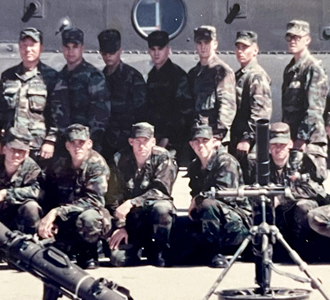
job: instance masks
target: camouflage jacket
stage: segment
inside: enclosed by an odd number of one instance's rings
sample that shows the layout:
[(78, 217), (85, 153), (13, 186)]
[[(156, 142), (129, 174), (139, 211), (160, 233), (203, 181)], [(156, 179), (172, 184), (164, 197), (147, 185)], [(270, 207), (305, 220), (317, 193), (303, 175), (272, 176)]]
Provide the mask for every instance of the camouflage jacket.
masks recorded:
[(133, 200), (135, 206), (143, 206), (147, 200), (172, 200), (171, 196), (173, 185), (176, 179), (178, 168), (176, 163), (167, 150), (158, 146), (154, 146), (151, 154), (147, 159), (143, 167), (139, 170), (137, 167), (135, 158), (132, 150), (121, 153), (116, 153), (115, 158), (115, 164), (110, 181), (108, 193), (106, 195), (107, 208), (108, 208), (112, 214), (118, 206), (128, 199)]
[(70, 72), (66, 66), (59, 72), (59, 81), (56, 83), (52, 97), (56, 102), (60, 102), (62, 106), (59, 106), (60, 114), (59, 128), (62, 134), (65, 128), (71, 124), (78, 123), (90, 127), (91, 139), (93, 140), (95, 149), (100, 150), (101, 148), (102, 137), (106, 127), (110, 114), (110, 102), (105, 80), (104, 74), (89, 63), (84, 60)]
[(224, 147), (219, 147), (213, 154), (209, 161), (206, 169), (202, 171), (200, 159), (196, 158), (194, 159), (189, 166), (187, 175), (190, 179), (189, 186), (191, 189), (190, 193), (193, 198), (199, 195), (206, 198), (211, 196), (206, 195), (211, 192), (211, 188), (215, 188), (215, 198), (231, 206), (237, 206), (249, 210), (251, 209), (247, 199), (236, 201), (236, 198), (230, 197), (221, 198), (216, 196), (216, 192), (229, 188), (233, 188), (237, 189), (239, 186), (244, 184), (242, 172), (241, 168), (237, 160), (224, 149)]
[(158, 142), (161, 138), (167, 138), (171, 141), (180, 142), (182, 138), (182, 132), (184, 131), (187, 121), (193, 110), (193, 101), (190, 93), (187, 75), (185, 71), (169, 59), (168, 59), (158, 71), (154, 66), (148, 75), (147, 86), (147, 110), (148, 112), (147, 121), (151, 124), (155, 126), (155, 133)]
[(9, 178), (5, 170), (4, 160), (4, 156), (0, 156), (0, 190), (5, 189), (7, 190), (7, 195), (4, 201), (6, 205), (15, 205), (24, 203), (26, 201), (32, 200), (39, 201), (40, 195), (40, 185), (39, 181), (41, 180), (41, 170), (37, 163), (33, 159), (29, 157), (26, 158), (23, 163), (19, 166), (17, 171)]
[(132, 67), (122, 62), (121, 61), (114, 73), (109, 75), (107, 73), (107, 66), (103, 69), (109, 93), (110, 93), (111, 107), (111, 117), (108, 122), (106, 134), (112, 146), (119, 150), (125, 145), (127, 144), (127, 140), (130, 135), (132, 124), (145, 120), (146, 100), (145, 101), (146, 93), (146, 84), (141, 73)]
[(210, 118), (209, 119), (209, 123), (214, 129), (222, 134), (225, 134), (223, 142), (228, 142), (230, 138), (230, 131), (232, 123), (236, 114), (236, 110), (235, 77), (233, 70), (216, 55), (214, 55), (210, 60), (208, 66), (203, 66), (199, 63), (189, 71), (188, 75), (191, 89), (195, 103), (195, 113), (197, 118), (199, 114)]
[(46, 180), (46, 200), (48, 205), (57, 208), (58, 216), (64, 221), (68, 219), (72, 213), (80, 213), (87, 209), (92, 208), (102, 210), (105, 204), (104, 197), (107, 190), (109, 177), (110, 173), (109, 168), (104, 159), (100, 154), (93, 150), (90, 150), (88, 157), (83, 163), (79, 169), (74, 169), (72, 166), (71, 158), (60, 158), (48, 169)]
[(235, 73), (236, 79), (236, 89), (237, 111), (231, 130), (232, 137), (231, 140), (235, 139), (238, 142), (242, 140), (255, 140), (255, 128), (257, 120), (263, 118), (270, 120), (272, 112), (272, 104), (270, 82), (270, 78), (263, 68), (259, 65), (256, 58), (255, 58), (250, 61), (248, 65), (240, 69)]
[(308, 51), (297, 63), (293, 58), (285, 69), (282, 88), (282, 120), (290, 125), (291, 131), (291, 136), (293, 140), (302, 139), (309, 143), (327, 144), (327, 141), (324, 126), (323, 114), (325, 109), (326, 99), (328, 88), (328, 78), (321, 64), (321, 61), (316, 60)]
[(36, 68), (26, 73), (22, 63), (3, 72), (1, 76), (0, 91), (0, 129), (8, 130), (11, 127), (24, 127), (28, 129), (33, 137), (33, 139), (30, 144), (31, 149), (38, 150), (45, 141), (55, 142), (58, 129), (58, 111), (59, 101), (49, 98), (52, 92), (58, 75), (57, 71), (40, 62)]
[(311, 155), (294, 150), (292, 150), (286, 164), (281, 168), (276, 165), (272, 159), (270, 163), (270, 182), (276, 184), (280, 184), (286, 187), (290, 187), (292, 195), (291, 197), (280, 197), (280, 203), (289, 205), (294, 203), (296, 199), (309, 199), (316, 200), (320, 205), (327, 204), (325, 203), (327, 196), (322, 184), (325, 179), (323, 175), (325, 172), (321, 169), (327, 169), (326, 162), (324, 159), (324, 166), (318, 164), (323, 163), (323, 160), (317, 160), (314, 155)]

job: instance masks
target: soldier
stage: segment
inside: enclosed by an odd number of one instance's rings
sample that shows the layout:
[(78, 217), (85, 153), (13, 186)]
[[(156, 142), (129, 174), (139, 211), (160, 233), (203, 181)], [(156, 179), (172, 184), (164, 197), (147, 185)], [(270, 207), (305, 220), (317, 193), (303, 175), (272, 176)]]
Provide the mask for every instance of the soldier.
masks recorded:
[(56, 99), (62, 103), (62, 114), (59, 122), (61, 133), (63, 133), (66, 127), (75, 123), (79, 123), (89, 127), (94, 149), (100, 152), (103, 135), (110, 115), (110, 102), (107, 91), (105, 78), (102, 72), (97, 69), (92, 65), (84, 60), (83, 56), (84, 46), (84, 39), (83, 32), (79, 29), (75, 28), (67, 29), (62, 32), (62, 49), (64, 57), (68, 64), (59, 72), (59, 80), (56, 84), (52, 98)]
[(106, 132), (104, 136), (104, 141), (102, 154), (106, 158), (108, 162), (112, 163), (113, 155), (118, 151), (129, 146), (128, 141), (132, 125), (139, 121), (143, 121), (146, 107), (145, 108), (146, 85), (142, 75), (137, 70), (121, 61), (121, 55), (122, 51), (121, 44), (121, 37), (120, 32), (114, 29), (110, 29), (101, 32), (98, 37), (101, 54), (106, 66), (103, 70), (111, 97), (111, 104), (112, 116), (107, 126)]
[(329, 202), (329, 198), (323, 188), (322, 183), (324, 179), (322, 175), (323, 171), (319, 172), (320, 167), (316, 164), (323, 163), (325, 168), (327, 163), (323, 160), (316, 161), (314, 155), (295, 150), (291, 150), (293, 146), (293, 142), (290, 137), (290, 128), (288, 124), (281, 122), (271, 124), (270, 129), (270, 153), (271, 157), (270, 168), (270, 182), (283, 185), (290, 188), (291, 195), (279, 196), (275, 198), (276, 215), (276, 223), (279, 228), (287, 239), (295, 246), (303, 250), (304, 241), (309, 239), (309, 230), (307, 218), (308, 212), (319, 205), (323, 205)]
[(195, 117), (201, 115), (209, 118), (209, 125), (213, 128), (214, 136), (222, 141), (223, 144), (227, 144), (230, 139), (230, 129), (236, 113), (235, 78), (233, 70), (216, 55), (216, 51), (218, 44), (216, 37), (216, 30), (214, 26), (204, 26), (194, 29), (194, 34), (195, 48), (199, 56), (200, 61), (196, 66), (189, 71), (188, 75), (195, 106)]
[(224, 190), (227, 188), (237, 188), (243, 184), (242, 172), (239, 163), (232, 155), (228, 154), (222, 146), (215, 148), (215, 143), (219, 143), (213, 136), (212, 129), (209, 125), (205, 124), (196, 124), (192, 129), (192, 137), (189, 143), (196, 154), (197, 158), (193, 160), (188, 169), (189, 185), (191, 189), (190, 193), (192, 197), (191, 204), (189, 208), (189, 216), (193, 221), (200, 222), (201, 227), (200, 234), (201, 253), (199, 258), (203, 263), (207, 263), (212, 267), (217, 267), (222, 268), (228, 265), (227, 258), (220, 253), (225, 247), (231, 245), (239, 245), (248, 234), (249, 230), (251, 208), (247, 199), (237, 201), (235, 198), (230, 197), (222, 198), (217, 195), (217, 191)]
[(168, 33), (164, 31), (155, 31), (148, 35), (148, 51), (152, 59), (154, 66), (148, 75), (147, 86), (147, 104), (148, 114), (147, 119), (149, 123), (155, 125), (155, 133), (157, 144), (168, 149), (172, 149), (176, 150), (180, 164), (185, 153), (183, 148), (188, 140), (186, 138), (188, 133), (187, 128), (190, 128), (189, 124), (193, 108), (193, 103), (189, 88), (187, 73), (177, 65), (173, 63), (169, 57), (171, 50)]
[(115, 266), (135, 264), (139, 263), (138, 252), (144, 246), (151, 264), (162, 267), (168, 263), (169, 238), (173, 222), (175, 210), (171, 193), (177, 174), (177, 166), (167, 150), (155, 145), (154, 127), (148, 123), (142, 122), (133, 125), (129, 143), (133, 149), (115, 155), (115, 173), (117, 185), (117, 189), (109, 189), (106, 197), (107, 203), (113, 203), (112, 208), (117, 219), (116, 228), (109, 241), (109, 246), (111, 250), (111, 263)]
[(0, 221), (2, 222), (12, 230), (19, 230), (30, 235), (36, 233), (38, 224), (41, 216), (41, 209), (38, 203), (40, 196), (40, 187), (39, 180), (41, 176), (41, 170), (37, 163), (29, 156), (30, 149), (29, 144), (32, 138), (27, 128), (16, 128), (12, 127), (5, 133), (3, 151), (4, 156), (0, 156)]
[[(104, 196), (107, 190), (109, 175), (109, 169), (105, 161), (102, 156), (92, 149), (93, 143), (90, 136), (88, 127), (80, 124), (71, 124), (66, 131), (66, 139), (65, 146), (70, 155), (70, 158), (62, 157), (57, 160), (49, 170), (47, 175), (46, 200), (52, 208), (45, 217), (41, 220), (38, 231), (41, 238), (50, 238), (55, 236), (57, 246), (65, 251), (77, 254), (77, 264), (83, 268), (94, 268), (98, 267), (97, 260), (96, 245), (101, 236), (106, 236), (110, 229), (110, 216), (108, 212), (104, 207), (105, 203)], [(69, 249), (73, 247), (75, 245), (75, 249)]]
[(320, 61), (315, 59), (309, 52), (308, 47), (311, 41), (309, 23), (301, 20), (292, 20), (287, 25), (286, 39), (289, 51), (293, 54), (293, 58), (285, 69), (282, 88), (282, 121), (290, 125), (291, 133), (291, 137), (294, 143), (293, 147), (300, 150), (313, 152), (317, 156), (322, 156), (326, 161), (326, 147), (327, 141), (323, 117), (328, 89), (328, 79), (322, 66)]
[(6, 131), (11, 127), (24, 127), (28, 129), (33, 138), (30, 142), (30, 156), (40, 164), (46, 167), (46, 160), (53, 156), (57, 130), (57, 120), (59, 102), (54, 101), (49, 97), (53, 90), (58, 74), (55, 70), (44, 64), (40, 60), (40, 55), (43, 49), (43, 37), (42, 32), (35, 28), (30, 27), (20, 31), (19, 42), (19, 50), (22, 61), (19, 65), (13, 67), (3, 72), (1, 76), (0, 91), (0, 129)]
[(261, 118), (270, 119), (272, 111), (272, 105), (270, 83), (270, 79), (266, 72), (258, 63), (256, 57), (259, 51), (257, 35), (254, 31), (242, 31), (237, 33), (235, 45), (236, 49), (236, 57), (242, 68), (235, 73), (236, 79), (236, 88), (237, 112), (231, 130), (230, 153), (236, 157), (240, 161), (243, 171), (244, 179), (245, 183), (253, 182), (252, 178), (249, 178), (248, 169), (249, 171), (248, 156), (255, 144), (255, 131), (256, 121)]

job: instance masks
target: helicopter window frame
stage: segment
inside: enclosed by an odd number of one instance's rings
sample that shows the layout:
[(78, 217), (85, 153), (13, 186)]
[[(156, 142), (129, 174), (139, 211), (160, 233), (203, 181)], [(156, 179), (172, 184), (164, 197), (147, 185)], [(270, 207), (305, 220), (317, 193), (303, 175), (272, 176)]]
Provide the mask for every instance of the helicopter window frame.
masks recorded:
[[(160, 1), (161, 0), (155, 0), (155, 26), (145, 27), (141, 27), (138, 22), (138, 18), (137, 13), (139, 6), (144, 0), (136, 0), (134, 4), (133, 3), (132, 13), (132, 17), (131, 17), (134, 28), (137, 32), (142, 38), (147, 39), (148, 35), (144, 30), (149, 30), (150, 32), (158, 30), (165, 30), (161, 28), (159, 28), (160, 24), (160, 7), (156, 3)], [(182, 31), (185, 28), (187, 20), (187, 10), (185, 2), (182, 0), (176, 0), (182, 7), (182, 19), (181, 23), (175, 31), (171, 33), (169, 33), (169, 38), (172, 39), (178, 36)], [(158, 13), (158, 18), (157, 16)]]

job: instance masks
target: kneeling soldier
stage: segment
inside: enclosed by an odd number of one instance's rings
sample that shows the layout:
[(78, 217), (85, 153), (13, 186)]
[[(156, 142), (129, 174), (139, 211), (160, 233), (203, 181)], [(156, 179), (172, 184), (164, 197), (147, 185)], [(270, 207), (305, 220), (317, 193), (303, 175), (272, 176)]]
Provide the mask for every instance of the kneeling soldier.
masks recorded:
[(130, 140), (131, 150), (115, 154), (115, 180), (117, 184), (117, 189), (110, 188), (106, 196), (107, 202), (113, 202), (117, 220), (116, 224), (117, 228), (113, 233), (109, 241), (109, 246), (112, 251), (111, 262), (114, 266), (119, 266), (138, 263), (138, 252), (143, 246), (151, 264), (158, 266), (165, 266), (169, 247), (169, 239), (175, 211), (171, 194), (173, 185), (177, 175), (177, 165), (166, 149), (156, 145), (153, 126), (145, 122), (141, 122), (132, 126), (132, 131)]

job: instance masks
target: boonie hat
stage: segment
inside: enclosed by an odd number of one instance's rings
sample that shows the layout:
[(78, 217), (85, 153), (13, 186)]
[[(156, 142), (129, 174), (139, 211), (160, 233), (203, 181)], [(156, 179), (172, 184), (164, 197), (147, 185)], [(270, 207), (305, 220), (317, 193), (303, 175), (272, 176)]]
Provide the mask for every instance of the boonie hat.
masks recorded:
[(42, 45), (43, 41), (43, 35), (41, 31), (33, 27), (29, 27), (24, 29), (20, 32), (19, 40), (21, 40), (27, 37), (31, 37), (35, 42), (40, 42)]
[(77, 28), (71, 28), (63, 31), (62, 32), (62, 43), (63, 45), (67, 45), (69, 43), (79, 44), (83, 44), (84, 42), (84, 36), (83, 31)]
[(203, 40), (209, 41), (217, 39), (216, 38), (216, 28), (213, 26), (205, 25), (203, 25), (195, 29), (194, 30), (194, 41), (197, 42)]
[(106, 53), (110, 53), (112, 54), (116, 52), (120, 49), (121, 45), (121, 36), (119, 31), (115, 29), (109, 29), (101, 32), (98, 36), (98, 37), (100, 52)]
[(291, 34), (299, 36), (304, 36), (310, 33), (310, 26), (308, 22), (301, 20), (291, 20), (287, 25), (287, 30), (286, 34)]
[(68, 141), (79, 140), (83, 140), (85, 141), (89, 139), (90, 138), (90, 134), (89, 129), (88, 127), (77, 123), (76, 123), (67, 127), (65, 132), (66, 140)]
[(133, 138), (144, 137), (149, 139), (153, 137), (154, 137), (154, 126), (146, 122), (140, 122), (132, 125), (131, 138)]
[(30, 148), (29, 144), (32, 139), (32, 137), (29, 131), (24, 127), (14, 128), (16, 127), (11, 127), (8, 131), (4, 138), (4, 144), (8, 147), (21, 150), (25, 150), (26, 151), (30, 149)]
[(257, 33), (256, 33), (252, 31), (248, 31), (244, 30), (244, 31), (237, 32), (235, 44), (240, 43), (244, 44), (248, 46), (251, 46), (253, 43), (257, 43), (258, 36)]
[(270, 125), (270, 129), (269, 136), (270, 134), (269, 140), (270, 138), (269, 143), (272, 144), (278, 143), (282, 144), (286, 144), (290, 142), (291, 141), (290, 128), (288, 124), (282, 122), (278, 122)]
[(155, 46), (157, 46), (161, 48), (164, 48), (169, 42), (169, 36), (167, 32), (163, 31), (154, 31), (148, 35), (147, 42), (148, 40), (148, 47), (151, 48)]

